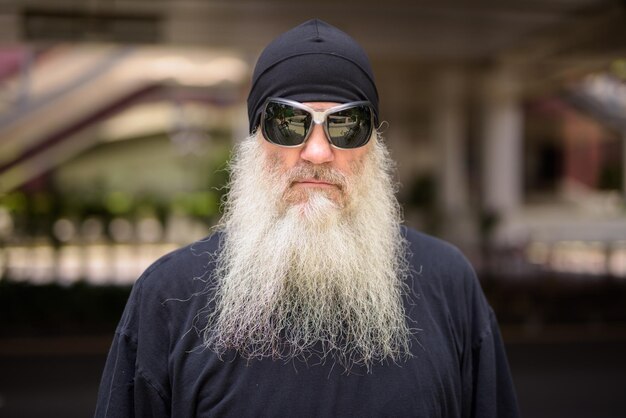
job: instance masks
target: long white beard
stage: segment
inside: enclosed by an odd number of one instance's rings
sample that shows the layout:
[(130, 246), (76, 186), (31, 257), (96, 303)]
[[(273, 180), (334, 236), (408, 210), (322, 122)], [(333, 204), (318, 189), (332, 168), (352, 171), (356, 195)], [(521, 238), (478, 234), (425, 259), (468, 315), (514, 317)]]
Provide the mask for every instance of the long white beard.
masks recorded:
[[(405, 289), (404, 281), (408, 270), (405, 258), (406, 242), (400, 232), (401, 213), (395, 195), (391, 172), (392, 163), (384, 146), (377, 140), (362, 162), (352, 167), (353, 174), (349, 178), (331, 169), (307, 164), (286, 173), (279, 172), (280, 162), (266, 157), (257, 137), (250, 137), (240, 144), (231, 165), (231, 183), (220, 228), (224, 233), (213, 276), (208, 324), (203, 331), (204, 344), (218, 353), (233, 349), (246, 358), (268, 357), (286, 360), (293, 358), (327, 360), (328, 356), (348, 369), (355, 365), (364, 365), (369, 369), (374, 362), (386, 360), (396, 361), (409, 354), (410, 331), (407, 324), (402, 300)], [(306, 178), (314, 175), (340, 185), (341, 192), (313, 189), (295, 192), (289, 187), (294, 178)]]

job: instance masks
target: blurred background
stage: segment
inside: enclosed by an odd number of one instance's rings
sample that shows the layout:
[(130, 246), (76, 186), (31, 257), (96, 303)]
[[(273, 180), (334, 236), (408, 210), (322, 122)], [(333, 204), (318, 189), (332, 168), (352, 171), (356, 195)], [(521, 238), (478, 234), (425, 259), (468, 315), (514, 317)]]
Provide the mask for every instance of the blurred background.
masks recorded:
[(615, 0), (419, 0), (361, 1), (123, 0), (4, 0), (0, 5), (0, 417), (92, 416), (98, 384), (112, 335), (134, 280), (160, 255), (205, 236), (218, 217), (231, 147), (247, 135), (246, 96), (254, 63), (263, 47), (278, 34), (310, 18), (319, 17), (351, 34), (368, 51), (376, 73), (386, 140), (398, 165), (399, 194), (407, 224), (455, 243), (472, 261), (501, 324), (524, 417), (626, 417), (626, 2)]

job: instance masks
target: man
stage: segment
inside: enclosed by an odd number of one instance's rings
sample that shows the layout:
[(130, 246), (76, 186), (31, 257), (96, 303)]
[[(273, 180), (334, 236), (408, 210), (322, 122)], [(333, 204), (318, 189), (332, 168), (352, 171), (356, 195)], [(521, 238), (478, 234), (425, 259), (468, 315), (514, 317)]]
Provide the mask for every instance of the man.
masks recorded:
[(468, 262), (453, 246), (401, 226), (400, 207), (395, 199), (389, 155), (375, 129), (378, 123), (378, 97), (369, 60), (359, 45), (345, 33), (321, 21), (313, 19), (281, 35), (264, 50), (256, 66), (248, 104), (251, 136), (239, 145), (231, 165), (231, 182), (222, 221), (213, 236), (161, 258), (137, 280), (115, 336), (100, 388), (96, 417), (281, 416), (506, 417), (518, 415), (515, 397), (497, 324)]

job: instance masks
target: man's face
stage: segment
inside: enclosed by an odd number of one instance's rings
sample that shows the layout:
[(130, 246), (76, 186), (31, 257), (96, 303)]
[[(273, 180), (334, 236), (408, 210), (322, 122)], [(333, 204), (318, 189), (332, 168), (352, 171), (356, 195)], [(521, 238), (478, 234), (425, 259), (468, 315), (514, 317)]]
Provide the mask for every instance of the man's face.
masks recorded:
[[(326, 135), (322, 125), (313, 124), (312, 130), (306, 142), (303, 146), (295, 148), (282, 147), (271, 143), (258, 135), (266, 156), (272, 168), (283, 174), (288, 174), (301, 168), (311, 167), (311, 170), (303, 170), (304, 175), (298, 175), (289, 185), (284, 197), (287, 203), (302, 203), (310, 193), (323, 193), (342, 206), (347, 197), (344, 183), (332, 180), (333, 176), (324, 176), (323, 173), (332, 173), (339, 174), (348, 179), (353, 175), (358, 173), (364, 158), (370, 150), (373, 141), (368, 142), (365, 146), (353, 149), (339, 149), (332, 147)], [(339, 103), (327, 102), (306, 102), (305, 104), (316, 110), (321, 111), (339, 105)], [(318, 172), (323, 174), (317, 176)]]
[[(395, 197), (390, 158), (383, 143), (376, 136), (365, 147), (349, 150), (334, 149), (329, 143), (322, 127), (316, 126), (304, 145), (298, 148), (280, 147), (267, 142), (259, 133), (239, 143), (230, 166), (231, 181), (221, 225), (224, 232), (224, 240), (216, 262), (215, 279), (218, 287), (205, 335), (206, 345), (220, 354), (235, 348), (246, 358), (301, 359), (316, 358), (323, 363), (328, 355), (348, 368), (356, 364), (370, 365), (382, 359), (398, 360), (409, 351), (409, 333), (401, 297), (407, 270), (405, 259), (405, 241), (399, 228), (401, 211)], [(335, 103), (311, 103), (311, 107), (326, 109)]]

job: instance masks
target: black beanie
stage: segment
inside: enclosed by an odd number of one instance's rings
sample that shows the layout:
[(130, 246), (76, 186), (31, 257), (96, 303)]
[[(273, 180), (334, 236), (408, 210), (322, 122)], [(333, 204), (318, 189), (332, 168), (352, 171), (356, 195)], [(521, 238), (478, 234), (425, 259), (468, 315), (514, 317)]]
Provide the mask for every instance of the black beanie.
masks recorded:
[(271, 42), (261, 53), (254, 70), (251, 90), (247, 99), (250, 134), (258, 126), (265, 101), (268, 97), (279, 97), (302, 102), (332, 102), (343, 103), (355, 101), (369, 101), (372, 105), (376, 122), (378, 118), (378, 95), (370, 62), (363, 48), (347, 34), (325, 22), (314, 18), (284, 33)]

